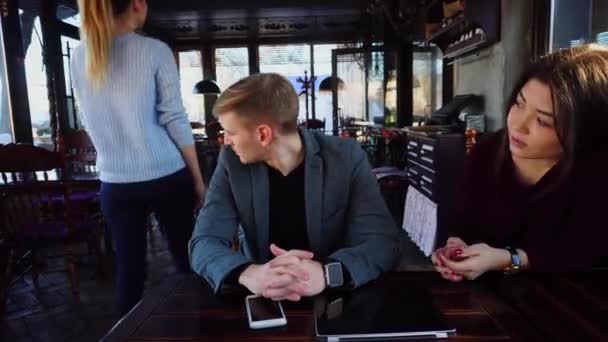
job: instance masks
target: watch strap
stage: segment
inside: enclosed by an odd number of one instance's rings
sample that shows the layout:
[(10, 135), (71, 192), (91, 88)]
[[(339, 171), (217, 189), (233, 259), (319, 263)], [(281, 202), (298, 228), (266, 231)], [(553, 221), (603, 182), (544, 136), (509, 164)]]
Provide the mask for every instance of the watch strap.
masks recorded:
[(516, 248), (514, 248), (509, 246), (505, 248), (509, 251), (511, 258), (511, 263), (504, 271), (505, 274), (513, 274), (519, 272), (521, 269), (521, 258)]
[[(330, 288), (334, 288), (338, 287), (343, 286), (344, 282), (344, 270), (343, 266), (340, 262), (336, 261), (332, 261), (325, 263), (323, 268), (324, 270), (324, 275), (325, 277), (326, 287)], [(337, 279), (332, 279), (332, 275), (331, 268), (337, 268), (335, 267), (339, 267), (341, 273), (340, 277), (342, 282), (338, 283)]]

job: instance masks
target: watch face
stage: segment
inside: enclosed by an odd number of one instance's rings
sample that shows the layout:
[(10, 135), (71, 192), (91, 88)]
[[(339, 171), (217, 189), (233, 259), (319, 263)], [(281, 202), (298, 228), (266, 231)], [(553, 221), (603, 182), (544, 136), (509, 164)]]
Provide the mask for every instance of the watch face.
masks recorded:
[(326, 265), (326, 270), (328, 278), (328, 286), (332, 287), (336, 287), (344, 285), (343, 284), (343, 279), (342, 266), (341, 264), (336, 262), (337, 263), (331, 263)]

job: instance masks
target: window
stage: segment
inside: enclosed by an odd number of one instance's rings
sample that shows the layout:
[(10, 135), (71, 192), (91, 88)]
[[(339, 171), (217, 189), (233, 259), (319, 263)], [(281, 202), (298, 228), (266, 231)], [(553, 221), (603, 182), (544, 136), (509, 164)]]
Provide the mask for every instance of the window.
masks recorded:
[(368, 71), (368, 92), (367, 96), (368, 100), (368, 120), (375, 122), (382, 123), (384, 122), (384, 76), (384, 53), (380, 51), (372, 51), (371, 56), (370, 65)]
[(23, 38), (23, 47), (26, 54), (25, 63), (28, 98), (33, 134), (33, 140), (35, 145), (44, 147), (50, 149), (54, 148), (51, 131), (47, 82), (47, 77), (43, 59), (43, 54), (42, 37), (40, 24), (40, 20), (27, 10), (20, 15)]
[(1, 29), (0, 31), (0, 144), (5, 144), (9, 143), (13, 141), (12, 128), (9, 106), (8, 87), (5, 67), (4, 48), (4, 44)]
[(608, 45), (608, 2), (599, 0), (553, 0), (552, 5), (550, 44), (552, 51), (562, 48), (570, 47), (592, 42), (597, 42), (601, 44)]
[(200, 51), (187, 51), (179, 53), (179, 68), (181, 83), (181, 88), (182, 98), (190, 121), (205, 123), (204, 100), (203, 96), (193, 94), (194, 86), (203, 79), (202, 61)]
[[(344, 82), (343, 87), (338, 92), (338, 114), (342, 120), (354, 119), (358, 121), (370, 121), (380, 124), (385, 123), (385, 115), (391, 111), (385, 104), (388, 95), (395, 108), (391, 109), (396, 113), (396, 87), (392, 87), (392, 92), (387, 92), (388, 82), (385, 78), (385, 58), (394, 58), (394, 52), (387, 52), (377, 49), (366, 52), (357, 45), (356, 49), (350, 48), (351, 51), (345, 51), (348, 47), (341, 45), (324, 44), (314, 46), (315, 75), (319, 78), (316, 81), (320, 82), (333, 74), (331, 62), (333, 50), (336, 50), (337, 62), (337, 68), (336, 72), (339, 79)], [(332, 95), (331, 91), (321, 91), (316, 94), (316, 114), (321, 120), (325, 119), (327, 130), (333, 130), (333, 118)], [(396, 80), (393, 76), (393, 86)]]
[(365, 53), (361, 52), (354, 52), (356, 53), (337, 54), (337, 77), (344, 82), (344, 88), (338, 94), (338, 111), (341, 118), (347, 121), (351, 119), (360, 120), (367, 120), (366, 113), (366, 88), (365, 65)]
[[(397, 74), (396, 69), (392, 68), (393, 69), (388, 70), (386, 83), (385, 98), (385, 116), (384, 121), (386, 125), (392, 126), (396, 125), (397, 121)], [(395, 56), (390, 56), (393, 58)]]
[(65, 23), (78, 27), (81, 27), (81, 22), (80, 15), (78, 12), (77, 8), (71, 6), (67, 6), (63, 4), (57, 4), (57, 18)]
[(333, 116), (332, 95), (331, 91), (320, 91), (319, 86), (322, 81), (332, 75), (332, 66), (331, 62), (332, 54), (332, 50), (338, 48), (338, 45), (332, 44), (322, 44), (318, 45), (314, 45), (314, 66), (316, 79), (315, 86), (315, 116), (317, 119), (325, 121), (325, 132), (331, 132), (333, 128)]
[(598, 43), (604, 45), (608, 45), (608, 1), (600, 0), (593, 1), (591, 22), (592, 38)]
[(414, 52), (413, 73), (413, 114), (417, 116), (428, 116), (433, 112), (442, 106), (442, 78), (443, 62), (439, 55), (442, 52), (435, 46), (428, 51), (420, 52)]
[[(289, 79), (289, 80), (298, 94), (302, 91), (302, 83), (297, 79), (304, 79), (305, 73), (310, 77), (310, 63), (311, 59), (310, 52), (310, 45), (286, 45), (264, 46), (259, 46), (260, 66), (260, 72), (265, 73), (272, 72), (277, 73)], [(299, 96), (299, 115), (298, 119), (301, 121), (305, 120), (307, 111), (312, 118), (310, 98), (303, 94)], [(307, 109), (307, 99), (309, 100)]]
[(248, 50), (246, 47), (240, 47), (236, 48), (215, 48), (215, 54), (216, 72), (217, 82), (221, 91), (225, 90), (231, 85), (241, 79), (249, 75)]
[(83, 126), (80, 120), (74, 96), (71, 75), (71, 64), (70, 62), (73, 50), (80, 45), (80, 41), (68, 37), (62, 36), (61, 39), (62, 47), (63, 63), (65, 84), (68, 116), (68, 123), (70, 128), (82, 128)]

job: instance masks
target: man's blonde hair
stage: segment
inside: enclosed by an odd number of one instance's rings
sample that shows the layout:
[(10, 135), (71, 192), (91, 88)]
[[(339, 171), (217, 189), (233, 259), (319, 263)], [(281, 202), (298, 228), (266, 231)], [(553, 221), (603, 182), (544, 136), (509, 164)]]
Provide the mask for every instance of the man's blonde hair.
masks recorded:
[(289, 80), (282, 76), (274, 73), (258, 73), (239, 80), (224, 91), (215, 104), (213, 112), (216, 117), (229, 112), (233, 112), (240, 118), (245, 118), (253, 122), (258, 123), (264, 120), (268, 120), (278, 126), (282, 132), (291, 133), (297, 131), (297, 119), (299, 111), (299, 100), (294, 88), (289, 81)]

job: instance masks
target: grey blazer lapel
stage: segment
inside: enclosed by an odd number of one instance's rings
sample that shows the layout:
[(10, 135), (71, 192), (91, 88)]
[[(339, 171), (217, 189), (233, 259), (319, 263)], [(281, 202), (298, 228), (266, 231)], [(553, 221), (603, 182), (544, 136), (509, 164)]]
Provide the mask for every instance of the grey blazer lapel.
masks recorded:
[(323, 256), (326, 251), (323, 250), (324, 246), (322, 239), (322, 223), (323, 181), (323, 162), (318, 153), (320, 149), (315, 137), (311, 132), (301, 129), (300, 134), (304, 143), (305, 153), (305, 197), (306, 223), (310, 247), (315, 254)]
[(266, 166), (262, 163), (251, 167), (251, 178), (252, 194), (255, 224), (256, 224), (258, 248), (258, 255), (264, 263), (268, 261), (270, 256), (269, 245), (269, 190), (268, 171)]

